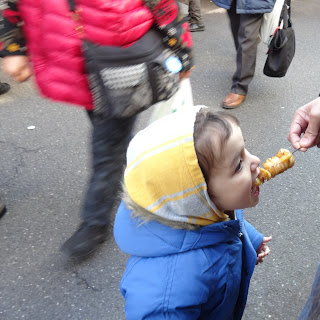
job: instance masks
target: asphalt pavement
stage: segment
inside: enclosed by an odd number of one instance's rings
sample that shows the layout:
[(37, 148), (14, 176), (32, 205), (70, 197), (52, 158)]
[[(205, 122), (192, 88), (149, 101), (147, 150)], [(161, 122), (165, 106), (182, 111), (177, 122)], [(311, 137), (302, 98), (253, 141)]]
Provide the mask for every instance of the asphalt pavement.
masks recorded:
[[(113, 239), (111, 225), (109, 238), (94, 255), (83, 261), (69, 261), (59, 251), (59, 247), (76, 229), (79, 223), (79, 214), (90, 171), (90, 123), (85, 113), (80, 109), (40, 98), (32, 81), (22, 84), (16, 84), (1, 72), (0, 80), (10, 83), (12, 87), (10, 92), (0, 97), (0, 195), (7, 204), (8, 212), (0, 221), (0, 320), (26, 319), (30, 320), (59, 319), (117, 320), (125, 318), (123, 310), (124, 302), (118, 288), (127, 258), (117, 247)], [(264, 262), (256, 267), (251, 283), (244, 320), (289, 320), (296, 319), (308, 295), (320, 257), (320, 221), (319, 164), (320, 150), (314, 148), (305, 153), (295, 152), (296, 163), (294, 167), (260, 187), (260, 203), (254, 208), (245, 210), (245, 217), (262, 233), (273, 236), (270, 246), (271, 252)], [(275, 154), (281, 148), (291, 148), (287, 136), (292, 117), (297, 108), (318, 96), (320, 89), (320, 4), (318, 0), (292, 0), (292, 17), (296, 34), (296, 54), (286, 76), (278, 79), (265, 77), (262, 72), (267, 48), (263, 43), (259, 45), (255, 79), (251, 83), (246, 101), (240, 108), (230, 111), (239, 118), (248, 150), (264, 161)], [(232, 75), (235, 70), (235, 51), (226, 13), (207, 0), (202, 0), (203, 17), (206, 28), (204, 32), (193, 33), (196, 67), (191, 77), (195, 104), (203, 104), (219, 110), (223, 98), (229, 93)], [(142, 129), (148, 122), (152, 109), (141, 115), (135, 131)]]

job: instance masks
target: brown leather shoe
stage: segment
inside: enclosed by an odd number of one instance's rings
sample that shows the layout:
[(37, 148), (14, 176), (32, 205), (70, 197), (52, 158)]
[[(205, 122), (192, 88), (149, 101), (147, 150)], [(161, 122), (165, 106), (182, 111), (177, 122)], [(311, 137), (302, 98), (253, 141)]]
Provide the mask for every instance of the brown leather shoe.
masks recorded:
[(242, 95), (236, 94), (232, 92), (223, 100), (222, 107), (228, 109), (232, 109), (236, 108), (242, 103), (243, 103), (246, 97), (246, 95)]

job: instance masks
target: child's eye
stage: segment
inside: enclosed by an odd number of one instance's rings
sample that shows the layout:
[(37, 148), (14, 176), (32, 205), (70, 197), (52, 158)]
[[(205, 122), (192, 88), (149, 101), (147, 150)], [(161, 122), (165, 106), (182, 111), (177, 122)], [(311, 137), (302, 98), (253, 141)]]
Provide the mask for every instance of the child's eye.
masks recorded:
[(242, 168), (242, 164), (243, 160), (240, 160), (238, 165), (237, 165), (235, 173), (236, 172), (237, 172), (241, 170)]

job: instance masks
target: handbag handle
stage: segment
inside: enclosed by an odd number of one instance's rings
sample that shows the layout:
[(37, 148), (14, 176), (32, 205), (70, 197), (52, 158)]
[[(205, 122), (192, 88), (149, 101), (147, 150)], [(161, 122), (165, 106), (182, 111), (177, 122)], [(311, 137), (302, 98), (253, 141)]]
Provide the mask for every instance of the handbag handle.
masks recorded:
[[(282, 20), (283, 22), (283, 28), (285, 29), (289, 27), (289, 23), (291, 26), (291, 0), (285, 0), (282, 8), (279, 20), (278, 26), (280, 27)], [(71, 1), (73, 0), (69, 0)]]
[(274, 40), (274, 49), (275, 51), (278, 50), (282, 49), (286, 44), (288, 42), (288, 38), (286, 35), (283, 39), (283, 34), (277, 33), (276, 34)]

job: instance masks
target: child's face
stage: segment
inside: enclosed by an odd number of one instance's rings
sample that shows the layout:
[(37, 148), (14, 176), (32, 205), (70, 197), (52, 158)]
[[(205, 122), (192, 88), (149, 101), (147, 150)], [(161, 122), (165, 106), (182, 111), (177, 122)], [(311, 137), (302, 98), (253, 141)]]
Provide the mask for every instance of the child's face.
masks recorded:
[(224, 211), (252, 207), (258, 204), (259, 200), (259, 187), (254, 187), (253, 184), (259, 173), (259, 169), (260, 159), (250, 154), (245, 148), (244, 141), (240, 127), (236, 124), (232, 124), (232, 134), (226, 143), (222, 151), (221, 160), (216, 164), (214, 169), (210, 173), (208, 181), (208, 190), (210, 195), (213, 194), (213, 201), (219, 210)]

